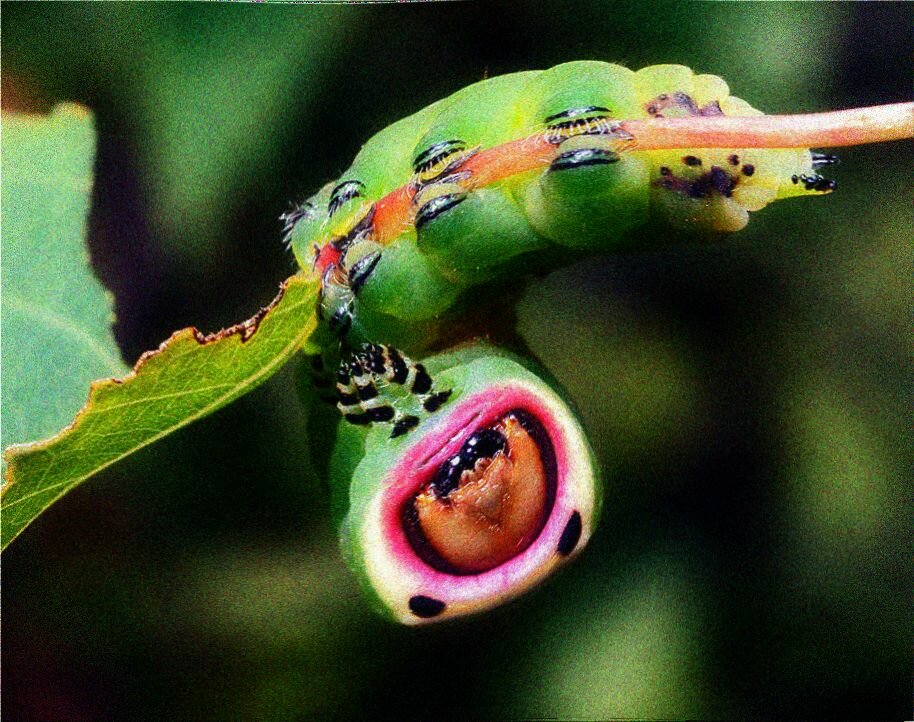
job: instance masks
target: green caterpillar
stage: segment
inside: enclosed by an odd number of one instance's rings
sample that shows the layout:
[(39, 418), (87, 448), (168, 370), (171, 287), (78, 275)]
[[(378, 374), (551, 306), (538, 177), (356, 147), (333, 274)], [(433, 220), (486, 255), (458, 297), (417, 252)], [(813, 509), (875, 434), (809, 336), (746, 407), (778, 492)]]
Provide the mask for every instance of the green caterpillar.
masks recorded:
[(819, 176), (816, 168), (834, 159), (805, 150), (753, 148), (641, 150), (621, 122), (627, 119), (762, 115), (730, 92), (722, 79), (670, 64), (635, 71), (602, 62), (573, 62), (540, 72), (521, 72), (479, 82), (387, 128), (368, 141), (343, 176), (286, 215), (286, 238), (303, 270), (320, 278), (323, 356), (314, 357), (316, 383), (327, 392), (333, 383), (321, 370), (326, 360), (341, 361), (332, 397), (343, 414), (329, 464), (345, 557), (381, 611), (410, 625), (491, 608), (525, 591), (583, 548), (596, 523), (601, 504), (597, 468), (583, 429), (561, 392), (530, 363), (485, 344), (471, 343), (416, 364), (389, 342), (420, 351), (433, 345), (459, 298), (477, 285), (509, 279), (541, 261), (562, 263), (584, 253), (623, 249), (635, 229), (653, 223), (687, 227), (706, 234), (740, 230), (752, 212), (779, 198), (829, 192), (835, 185)]
[(622, 249), (633, 230), (652, 222), (713, 233), (737, 231), (747, 224), (748, 214), (777, 199), (832, 191), (835, 183), (819, 176), (817, 168), (835, 159), (803, 149), (715, 149), (639, 150), (619, 122), (626, 119), (763, 115), (730, 93), (724, 80), (675, 65), (650, 66), (636, 72), (608, 63), (582, 61), (563, 64), (545, 71), (521, 72), (480, 81), (394, 124), (369, 139), (346, 172), (285, 216), (285, 237), (303, 270), (321, 277), (322, 293), (319, 312), (332, 332), (355, 343), (386, 338), (407, 345), (426, 345), (438, 332), (441, 317), (473, 286), (511, 276), (543, 257), (567, 262), (581, 253)]
[(416, 363), (389, 346), (369, 345), (341, 367), (338, 379), (340, 406), (348, 420), (341, 420), (329, 463), (335, 513), (340, 524), (343, 553), (379, 612), (403, 624), (419, 624), (486, 610), (525, 592), (583, 549), (598, 520), (602, 497), (598, 469), (583, 429), (561, 392), (532, 363), (485, 344), (473, 343)]

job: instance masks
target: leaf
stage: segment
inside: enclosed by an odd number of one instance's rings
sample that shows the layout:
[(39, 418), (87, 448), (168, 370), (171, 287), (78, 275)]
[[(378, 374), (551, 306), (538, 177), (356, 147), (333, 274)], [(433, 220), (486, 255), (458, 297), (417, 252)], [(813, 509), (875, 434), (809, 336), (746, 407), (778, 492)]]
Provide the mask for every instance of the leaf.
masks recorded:
[(192, 327), (177, 332), (156, 350), (144, 354), (128, 376), (120, 380), (111, 379), (92, 383), (88, 402), (71, 425), (47, 441), (7, 449), (7, 482), (1, 498), (0, 548), (4, 548), (48, 506), (89, 477), (135, 451), (212, 412), (253, 389), (280, 368), (307, 341), (316, 324), (314, 309), (317, 296), (317, 283), (298, 274), (285, 281), (273, 302), (247, 321), (214, 334), (204, 335)]
[(84, 403), (86, 384), (99, 376), (120, 375), (126, 371), (111, 331), (111, 298), (93, 273), (84, 241), (90, 201), (95, 144), (93, 117), (84, 107), (65, 103), (46, 116), (4, 113), (2, 117), (2, 220), (3, 252), (2, 275), (2, 335), (4, 343), (2, 390), (3, 423), (0, 438), (2, 446), (45, 438), (65, 425)]

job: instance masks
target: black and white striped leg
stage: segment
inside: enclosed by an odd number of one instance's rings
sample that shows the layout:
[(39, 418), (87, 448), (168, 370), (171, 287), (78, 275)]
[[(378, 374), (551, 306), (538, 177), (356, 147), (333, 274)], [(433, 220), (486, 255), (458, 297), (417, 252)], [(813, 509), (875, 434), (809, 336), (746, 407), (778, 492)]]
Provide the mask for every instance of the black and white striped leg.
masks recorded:
[(350, 360), (341, 364), (337, 374), (338, 407), (348, 421), (360, 426), (378, 422), (390, 422), (393, 426), (391, 438), (402, 436), (418, 425), (421, 419), (416, 415), (404, 413), (398, 406), (389, 387), (396, 385), (407, 389), (416, 399), (423, 410), (428, 413), (438, 410), (451, 395), (451, 390), (435, 391), (432, 379), (423, 365), (415, 363), (395, 348), (383, 345), (365, 344), (361, 351), (353, 354)]

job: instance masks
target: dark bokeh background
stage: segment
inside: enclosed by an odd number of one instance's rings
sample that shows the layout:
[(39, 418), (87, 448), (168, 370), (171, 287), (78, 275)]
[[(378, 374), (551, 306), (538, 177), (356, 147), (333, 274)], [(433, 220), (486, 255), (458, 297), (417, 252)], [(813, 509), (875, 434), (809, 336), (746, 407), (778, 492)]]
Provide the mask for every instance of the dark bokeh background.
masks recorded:
[[(520, 305), (521, 331), (579, 404), (607, 476), (606, 516), (591, 545), (576, 564), (527, 598), (482, 618), (418, 630), (392, 626), (370, 614), (340, 560), (321, 482), (309, 470), (305, 420), (287, 371), (224, 411), (128, 459), (75, 491), (35, 523), (3, 556), (3, 716), (8, 719), (291, 719), (321, 717), (823, 717), (910, 718), (911, 465), (908, 421), (912, 148), (909, 143), (842, 150), (837, 194), (775, 204), (725, 243), (590, 260), (533, 283)], [(128, 362), (186, 324), (212, 330), (239, 320), (268, 300), (293, 266), (280, 244), (277, 218), (290, 201), (338, 175), (372, 132), (483, 76), (590, 58), (641, 66), (672, 61), (726, 77), (734, 93), (769, 112), (800, 112), (910, 99), (914, 17), (911, 4), (592, 2), (473, 3), (354, 7), (127, 4), (2, 4), (3, 104), (10, 109), (44, 110), (59, 100), (80, 100), (96, 112), (100, 138), (90, 244), (98, 272), (116, 295), (118, 339)]]

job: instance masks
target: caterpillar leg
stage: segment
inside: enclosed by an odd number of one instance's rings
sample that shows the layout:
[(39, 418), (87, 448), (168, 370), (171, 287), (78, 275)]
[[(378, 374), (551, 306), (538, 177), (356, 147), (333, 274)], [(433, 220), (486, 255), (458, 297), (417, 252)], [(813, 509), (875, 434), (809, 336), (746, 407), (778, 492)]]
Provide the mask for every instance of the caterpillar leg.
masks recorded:
[(337, 375), (338, 407), (346, 420), (355, 425), (369, 425), (373, 423), (388, 423), (392, 425), (391, 438), (402, 436), (418, 425), (421, 415), (435, 412), (450, 398), (451, 390), (437, 391), (430, 375), (421, 363), (415, 363), (394, 347), (365, 343), (361, 349), (340, 365)]

